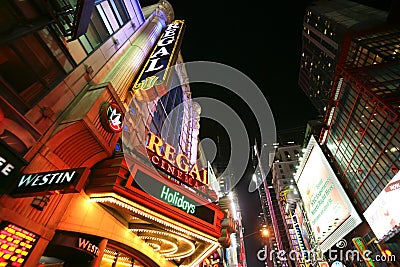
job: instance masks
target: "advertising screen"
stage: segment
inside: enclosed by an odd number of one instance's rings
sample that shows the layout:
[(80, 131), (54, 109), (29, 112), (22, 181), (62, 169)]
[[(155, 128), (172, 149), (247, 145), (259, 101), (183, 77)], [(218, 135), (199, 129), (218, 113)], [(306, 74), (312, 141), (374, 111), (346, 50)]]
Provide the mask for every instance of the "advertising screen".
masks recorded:
[(11, 223), (4, 221), (0, 224), (0, 266), (13, 266), (20, 267), (24, 266), (25, 262), (30, 255), (30, 254), (38, 240), (39, 236), (29, 231)]
[(371, 228), (377, 238), (380, 239), (396, 226), (400, 224), (400, 214), (398, 204), (400, 200), (400, 172), (398, 172), (386, 186), (382, 191), (366, 210), (364, 213), (364, 216)]
[(327, 250), (342, 238), (359, 224), (361, 223), (361, 219), (355, 210), (324, 154), (315, 139), (311, 137), (304, 159), (304, 162), (299, 169), (297, 175), (297, 184), (304, 203), (305, 210), (313, 231), (313, 233), (320, 245), (322, 250)]
[(295, 215), (297, 216), (298, 224), (300, 228), (302, 237), (304, 242), (305, 247), (309, 252), (311, 249), (311, 247), (309, 243), (309, 234), (307, 230), (306, 223), (304, 220), (303, 213), (298, 205), (297, 206), (295, 210)]

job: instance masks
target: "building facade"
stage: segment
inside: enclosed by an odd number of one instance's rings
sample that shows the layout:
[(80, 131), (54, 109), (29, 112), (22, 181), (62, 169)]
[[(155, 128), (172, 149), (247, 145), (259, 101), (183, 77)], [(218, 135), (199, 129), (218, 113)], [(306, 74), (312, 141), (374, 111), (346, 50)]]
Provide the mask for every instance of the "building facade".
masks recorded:
[[(398, 239), (398, 230), (399, 226), (398, 211), (392, 216), (390, 202), (400, 201), (400, 194), (391, 187), (398, 179), (399, 160), (398, 141), (399, 137), (398, 120), (399, 113), (398, 52), (398, 44), (399, 36), (398, 25), (387, 19), (388, 13), (348, 1), (346, 5), (339, 6), (340, 1), (331, 1), (331, 3), (322, 2), (307, 10), (304, 23), (306, 31), (310, 30), (310, 37), (304, 33), (302, 61), (299, 83), (304, 91), (304, 84), (309, 84), (310, 91), (321, 92), (318, 80), (327, 85), (321, 98), (314, 93), (307, 95), (312, 99), (316, 97), (321, 102), (320, 109), (325, 116), (322, 132), (314, 135), (321, 145), (325, 154), (356, 210), (363, 220), (353, 231), (345, 236), (348, 245), (347, 250), (356, 249), (360, 252), (364, 249), (372, 251), (371, 258), (359, 263), (354, 261), (349, 264), (372, 266), (380, 262), (370, 263), (374, 256), (384, 256), (389, 264), (399, 264), (394, 258), (388, 259), (388, 255), (396, 254), (397, 260), (399, 256)], [(330, 61), (321, 61), (322, 65), (318, 68), (315, 59), (326, 46), (326, 35), (316, 38), (312, 39), (309, 21), (316, 27), (322, 23), (326, 29), (323, 33), (336, 38), (334, 53), (324, 55)], [(310, 75), (312, 70), (328, 68), (329, 77), (321, 80), (321, 74)], [(378, 217), (385, 218), (389, 215), (388, 221), (377, 221)], [(309, 47), (318, 47), (322, 49), (309, 49)], [(305, 76), (305, 69), (311, 70)], [(387, 196), (384, 192), (391, 192)]]
[(334, 1), (319, 1), (307, 8), (303, 23), (302, 40), (302, 50), (298, 84), (311, 101), (321, 116), (325, 114), (329, 100), (329, 96), (333, 83), (336, 65), (339, 59), (345, 36), (350, 32), (372, 28), (385, 23), (387, 17), (387, 13), (383, 11), (365, 6), (354, 2), (342, 0)]
[[(325, 141), (339, 174), (360, 212), (365, 213), (378, 196), (387, 186), (398, 172), (399, 166), (399, 152), (398, 148), (399, 136), (398, 122), (399, 110), (398, 81), (396, 77), (398, 73), (398, 63), (376, 63), (368, 70), (364, 67), (348, 69), (339, 66), (335, 82), (337, 86), (333, 97), (334, 101), (329, 107), (330, 112), (326, 119), (327, 123), (327, 128), (325, 132)], [(363, 236), (367, 235), (367, 241), (377, 238), (382, 241), (382, 236), (376, 237), (367, 227), (358, 234)], [(399, 249), (394, 240), (394, 245), (386, 244), (398, 253)], [(395, 219), (392, 223), (394, 229), (398, 226)], [(386, 229), (388, 233), (392, 228)], [(374, 229), (375, 225), (369, 225)], [(385, 205), (387, 209), (391, 207)]]
[(279, 252), (289, 253), (291, 249), (290, 242), (285, 228), (284, 217), (282, 217), (279, 201), (279, 192), (276, 192), (273, 183), (273, 176), (271, 172), (267, 174), (264, 170), (273, 158), (260, 157), (257, 146), (253, 145), (254, 153), (253, 163), (255, 170), (252, 178), (257, 187), (260, 199), (262, 211), (260, 218), (264, 229), (268, 230), (268, 234), (263, 238), (267, 240), (265, 243), (266, 257), (266, 266), (293, 266), (294, 262), (289, 258), (287, 254), (285, 255), (280, 254)]
[[(221, 235), (221, 221), (225, 217), (218, 205), (218, 196), (208, 184), (208, 175), (204, 163), (197, 160), (199, 107), (192, 103), (190, 89), (179, 48), (184, 30), (184, 20), (175, 20), (172, 6), (166, 1), (142, 8), (138, 1), (109, 0), (105, 1), (50, 1), (45, 3), (34, 1), (2, 1), (1, 75), (0, 111), (1, 163), (0, 220), (1, 226), (0, 266), (195, 266), (221, 246), (218, 240)], [(168, 65), (175, 67), (160, 74), (155, 72)]]
[(311, 234), (310, 226), (306, 215), (305, 214), (304, 208), (294, 177), (298, 167), (299, 162), (302, 160), (303, 151), (301, 146), (296, 144), (288, 144), (286, 145), (277, 145), (274, 161), (272, 167), (272, 182), (278, 203), (279, 211), (283, 221), (282, 225), (284, 225), (290, 251), (287, 254), (292, 256), (291, 260), (295, 266), (309, 266), (312, 262), (309, 253), (313, 247), (316, 247), (316, 241)]

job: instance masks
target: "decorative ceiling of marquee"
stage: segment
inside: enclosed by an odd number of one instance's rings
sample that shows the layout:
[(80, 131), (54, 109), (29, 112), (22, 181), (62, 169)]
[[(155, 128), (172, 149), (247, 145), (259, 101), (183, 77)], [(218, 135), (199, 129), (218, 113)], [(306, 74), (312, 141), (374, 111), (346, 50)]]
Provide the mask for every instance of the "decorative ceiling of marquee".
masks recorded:
[(91, 200), (101, 204), (117, 218), (125, 224), (127, 223), (130, 230), (143, 240), (157, 252), (168, 260), (172, 261), (182, 266), (192, 266), (197, 264), (215, 250), (219, 245), (218, 240), (214, 237), (208, 235), (156, 212), (148, 209), (118, 195), (113, 193), (107, 194), (91, 194)]

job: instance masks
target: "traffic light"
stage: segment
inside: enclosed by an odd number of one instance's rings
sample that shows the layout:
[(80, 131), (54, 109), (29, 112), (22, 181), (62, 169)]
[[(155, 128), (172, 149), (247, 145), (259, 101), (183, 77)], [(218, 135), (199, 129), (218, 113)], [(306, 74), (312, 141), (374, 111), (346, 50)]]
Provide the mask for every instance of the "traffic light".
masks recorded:
[(224, 218), (221, 223), (221, 227), (222, 227), (221, 231), (221, 235), (218, 240), (221, 245), (221, 246), (226, 248), (230, 246), (231, 242), (230, 238), (230, 234), (236, 232), (236, 224), (234, 220), (231, 216), (229, 211), (230, 199), (225, 196), (219, 200), (220, 208), (224, 214)]
[(220, 244), (224, 247), (229, 247), (231, 243), (230, 236), (231, 233), (235, 233), (236, 231), (236, 224), (233, 218), (229, 216), (229, 213), (229, 212), (225, 215), (228, 215), (228, 216), (225, 217), (221, 223), (221, 228), (222, 226), (221, 232), (221, 236), (218, 240)]
[(231, 242), (230, 238), (230, 234), (227, 228), (222, 228), (221, 231), (221, 235), (218, 239), (218, 240), (221, 245), (221, 246), (226, 248), (230, 246)]

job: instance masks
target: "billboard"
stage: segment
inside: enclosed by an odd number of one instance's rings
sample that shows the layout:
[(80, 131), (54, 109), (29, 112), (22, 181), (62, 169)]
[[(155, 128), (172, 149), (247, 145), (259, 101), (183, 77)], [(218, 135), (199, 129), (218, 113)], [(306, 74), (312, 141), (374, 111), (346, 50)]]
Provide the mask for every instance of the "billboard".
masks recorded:
[(0, 266), (12, 266), (23, 267), (27, 259), (30, 255), (40, 236), (25, 229), (6, 221), (0, 222), (0, 245), (1, 243), (0, 252)]
[(327, 250), (335, 244), (359, 224), (363, 221), (357, 213), (335, 174), (324, 154), (315, 139), (311, 137), (302, 163), (296, 174), (296, 180), (304, 205), (307, 217), (310, 222), (314, 235), (320, 246), (323, 251)]
[(382, 239), (386, 234), (396, 226), (400, 224), (400, 214), (398, 206), (400, 199), (400, 172), (398, 172), (386, 186), (382, 191), (377, 197), (365, 211), (363, 215), (367, 221), (375, 235), (378, 239)]

